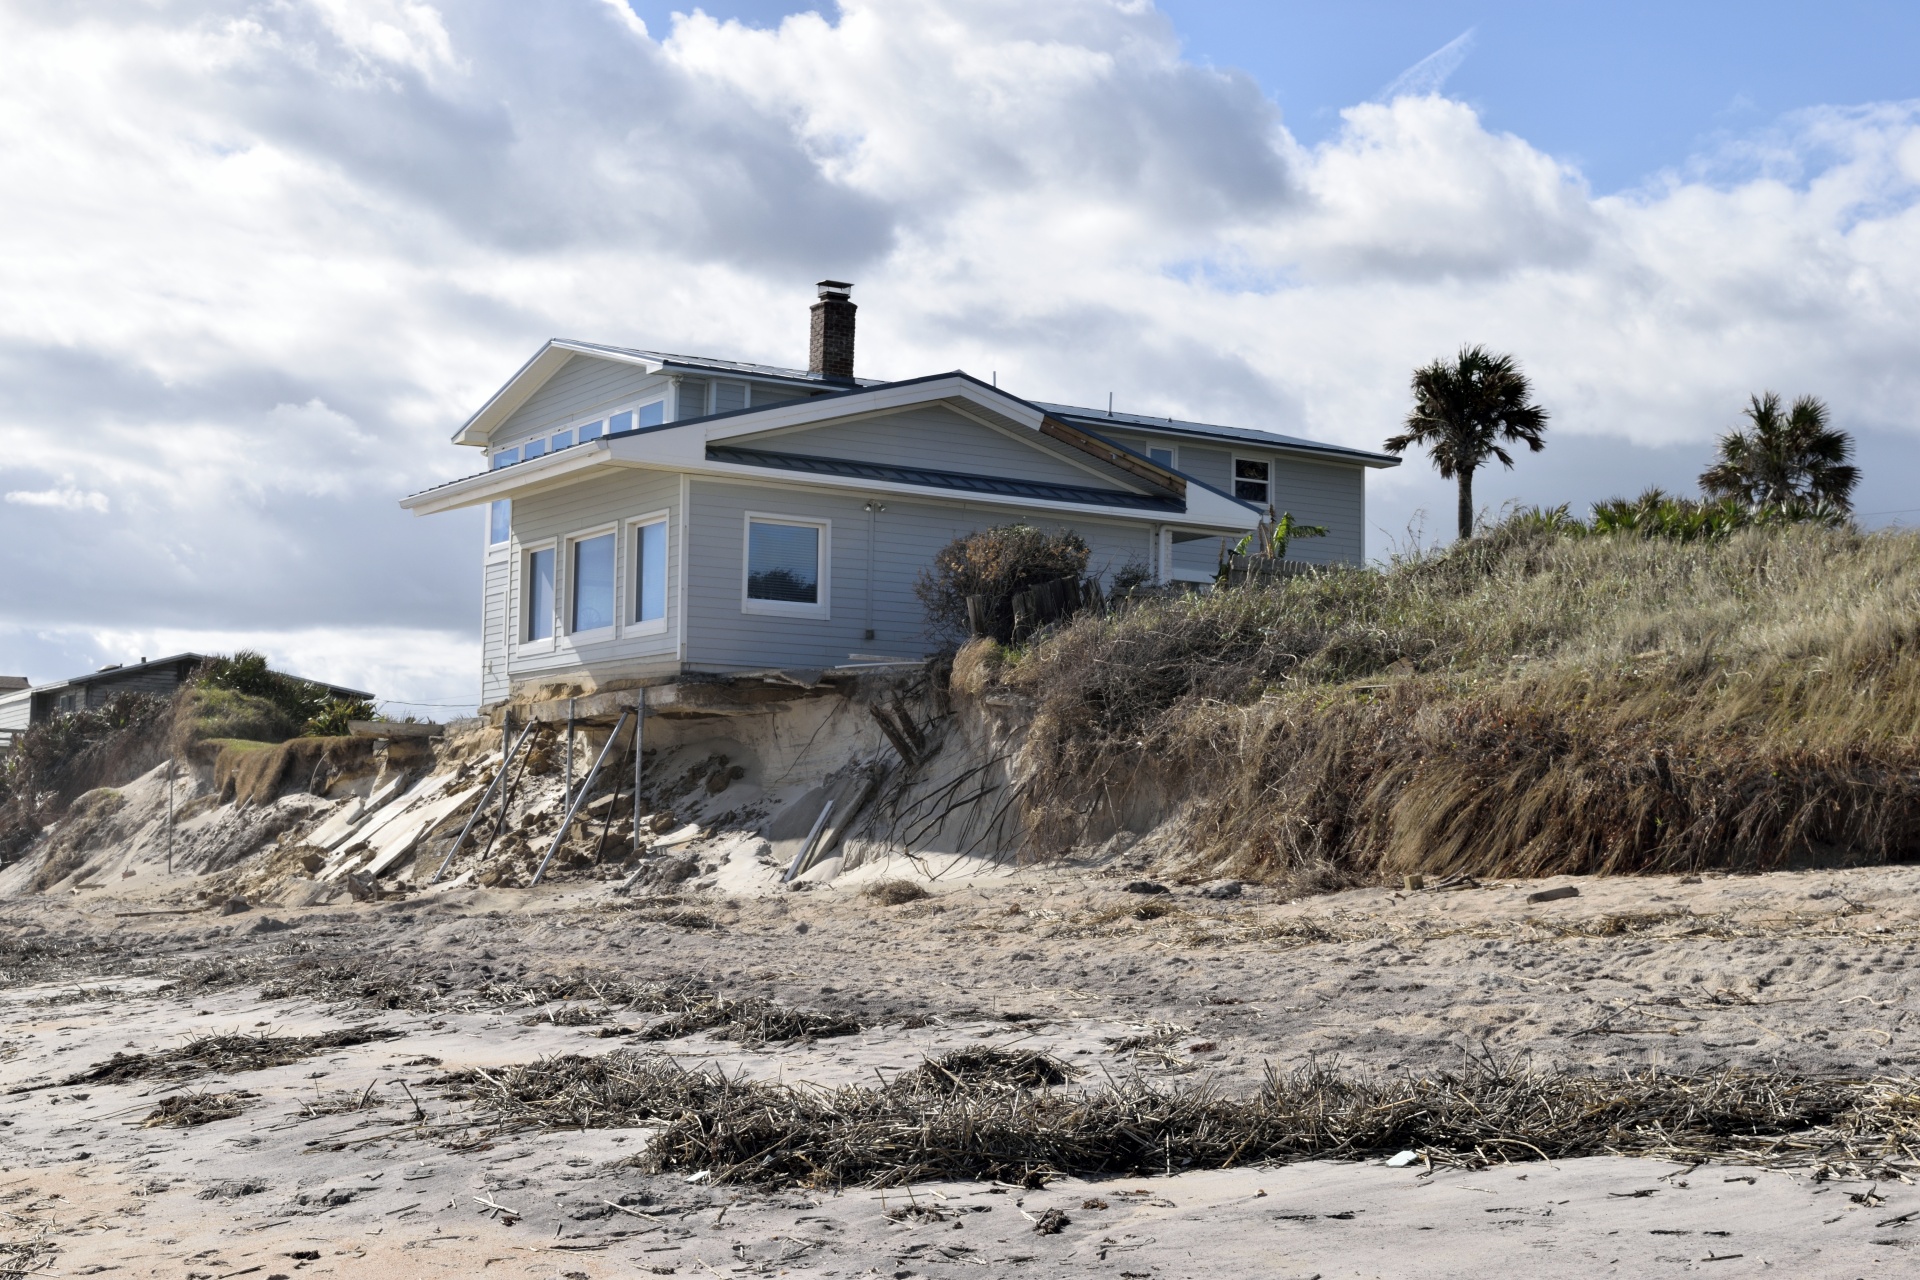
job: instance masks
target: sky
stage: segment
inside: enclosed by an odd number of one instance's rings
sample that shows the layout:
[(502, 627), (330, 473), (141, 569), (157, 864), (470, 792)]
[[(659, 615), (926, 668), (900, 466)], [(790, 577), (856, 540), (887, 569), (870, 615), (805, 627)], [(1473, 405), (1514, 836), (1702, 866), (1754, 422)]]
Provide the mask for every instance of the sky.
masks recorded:
[[(1478, 479), (1481, 503), (1586, 504), (1656, 484), (1685, 492), (1752, 391), (1821, 395), (1858, 442), (1864, 523), (1920, 522), (1920, 329), (1920, 6), (1859, 3), (1208, 3), (1204, 0), (855, 0), (820, 7), (744, 0), (689, 13), (649, 0), (0, 0), (0, 672), (45, 680), (170, 652), (258, 647), (285, 669), (379, 692), (393, 712), (456, 715), (477, 697), (480, 515), (409, 517), (397, 498), (473, 468), (448, 435), (549, 336), (800, 365), (813, 280), (855, 280), (862, 376), (904, 377), (961, 367), (1030, 397), (1231, 423), (1376, 449), (1407, 411), (1409, 370), (1475, 341), (1515, 354), (1551, 415), (1548, 450)], [(1376, 558), (1447, 532), (1452, 493), (1421, 458), (1369, 480), (1367, 547)]]

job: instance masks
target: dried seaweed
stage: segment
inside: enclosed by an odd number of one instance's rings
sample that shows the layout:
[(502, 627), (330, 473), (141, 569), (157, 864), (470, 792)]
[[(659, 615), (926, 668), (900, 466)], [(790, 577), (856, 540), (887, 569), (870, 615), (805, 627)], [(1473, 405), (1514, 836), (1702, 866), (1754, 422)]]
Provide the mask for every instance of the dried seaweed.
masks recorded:
[(192, 1127), (239, 1116), (249, 1101), (258, 1096), (248, 1091), (230, 1091), (219, 1093), (176, 1094), (163, 1098), (144, 1120), (141, 1127)]
[(772, 1185), (894, 1185), (932, 1179), (1001, 1179), (1033, 1186), (1055, 1176), (1134, 1175), (1275, 1161), (1363, 1158), (1416, 1149), (1431, 1163), (1461, 1166), (1608, 1154), (1814, 1167), (1851, 1177), (1914, 1177), (1920, 1165), (1907, 1149), (1920, 1135), (1920, 1100), (1907, 1083), (1733, 1071), (1691, 1076), (1652, 1068), (1614, 1075), (1573, 1074), (1490, 1060), (1470, 1062), (1460, 1071), (1418, 1076), (1347, 1075), (1320, 1067), (1269, 1075), (1256, 1097), (1227, 1099), (1205, 1085), (1158, 1088), (1133, 1078), (1087, 1092), (937, 1081), (925, 1071), (905, 1073), (881, 1085), (812, 1090), (686, 1070), (663, 1056), (620, 1050), (599, 1057), (563, 1056), (493, 1072), (465, 1072), (446, 1081), (453, 1096), (471, 1099), (490, 1130), (657, 1126), (643, 1162), (656, 1170), (705, 1171), (715, 1180)]
[(861, 891), (861, 897), (878, 904), (892, 906), (926, 898), (930, 895), (925, 888), (911, 881), (895, 878), (876, 880)]
[(1066, 1084), (1079, 1076), (1078, 1070), (1057, 1058), (1040, 1051), (982, 1046), (956, 1050), (928, 1061), (898, 1078), (905, 1087), (942, 1091), (993, 1086), (1030, 1089)]
[(402, 1032), (390, 1028), (352, 1027), (311, 1036), (219, 1035), (199, 1037), (178, 1048), (151, 1053), (116, 1053), (109, 1059), (58, 1081), (59, 1087), (89, 1084), (114, 1084), (152, 1077), (184, 1078), (213, 1072), (228, 1073), (257, 1070), (293, 1063), (325, 1051), (397, 1038)]

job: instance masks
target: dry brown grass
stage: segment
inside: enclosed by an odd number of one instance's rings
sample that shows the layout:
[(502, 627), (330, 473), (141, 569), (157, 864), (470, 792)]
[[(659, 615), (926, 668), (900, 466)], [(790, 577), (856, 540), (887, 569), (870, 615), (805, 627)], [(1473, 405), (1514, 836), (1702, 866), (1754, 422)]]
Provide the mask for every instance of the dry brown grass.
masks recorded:
[(1030, 828), (1043, 849), (1099, 838), (1124, 819), (1116, 796), (1138, 796), (1143, 774), (1187, 802), (1194, 869), (1329, 888), (1410, 873), (1515, 876), (1877, 863), (1920, 856), (1920, 535), (1791, 529), (1748, 532), (1715, 544), (1503, 535), (1383, 570), (1347, 570), (1196, 597), (1154, 601), (1062, 629), (1023, 652), (1003, 678), (1040, 703), (1024, 760)]

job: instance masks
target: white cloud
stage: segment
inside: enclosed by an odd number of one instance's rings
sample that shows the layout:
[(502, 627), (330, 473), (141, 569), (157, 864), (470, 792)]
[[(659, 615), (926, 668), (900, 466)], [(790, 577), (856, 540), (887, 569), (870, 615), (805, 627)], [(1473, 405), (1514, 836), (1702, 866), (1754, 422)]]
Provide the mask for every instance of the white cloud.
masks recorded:
[[(1575, 503), (1652, 482), (1684, 485), (1751, 389), (1820, 393), (1862, 438), (1872, 507), (1902, 507), (1886, 458), (1909, 459), (1920, 381), (1909, 351), (1920, 312), (1920, 104), (1862, 104), (1802, 111), (1624, 193), (1596, 195), (1577, 171), (1431, 91), (1352, 107), (1326, 143), (1302, 147), (1251, 79), (1186, 63), (1167, 20), (1139, 0), (857, 0), (762, 31), (693, 14), (657, 40), (615, 0), (429, 5), (411, 0), (216, 0), (198, 5), (105, 0), (0, 9), (0, 452), (19, 499), (0, 507), (0, 623), (100, 634), (293, 636), (343, 684), (385, 659), (354, 637), (405, 634), (452, 688), (474, 681), (478, 517), (413, 521), (392, 500), (469, 466), (446, 435), (546, 337), (562, 335), (783, 363), (802, 360), (808, 283), (829, 274), (859, 282), (862, 372), (895, 377), (965, 366), (1027, 395), (1237, 422), (1376, 447), (1404, 411), (1409, 369), (1472, 340), (1517, 352), (1554, 415), (1554, 445), (1479, 491)], [(1397, 531), (1415, 506), (1448, 501), (1428, 469), (1416, 460), (1372, 483), (1375, 524)], [(65, 522), (60, 563), (30, 553), (36, 521), (77, 500), (93, 519)], [(433, 681), (411, 667), (392, 678), (418, 698)], [(1422, 64), (1430, 78), (1467, 47), (1457, 41)]]
[(76, 488), (62, 488), (32, 491), (9, 491), (4, 494), (4, 501), (10, 504), (35, 507), (52, 508), (68, 511), (91, 511), (103, 514), (110, 510), (108, 495), (95, 491), (83, 491)]

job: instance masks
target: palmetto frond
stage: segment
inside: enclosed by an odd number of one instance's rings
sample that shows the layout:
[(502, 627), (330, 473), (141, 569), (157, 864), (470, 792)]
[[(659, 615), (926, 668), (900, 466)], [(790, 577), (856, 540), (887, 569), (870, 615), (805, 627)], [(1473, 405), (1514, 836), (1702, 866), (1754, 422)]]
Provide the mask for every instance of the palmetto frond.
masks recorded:
[(1404, 423), (1404, 431), (1386, 440), (1385, 449), (1398, 455), (1414, 444), (1426, 448), (1443, 479), (1458, 479), (1461, 491), (1460, 537), (1471, 534), (1471, 479), (1474, 472), (1493, 458), (1510, 468), (1514, 460), (1504, 445), (1524, 443), (1533, 453), (1543, 449), (1548, 412), (1531, 402), (1531, 385), (1511, 355), (1496, 355), (1477, 345), (1463, 348), (1453, 361), (1438, 360), (1415, 371), (1412, 380), (1415, 404)]
[(1845, 512), (1850, 506), (1851, 493), (1859, 478), (1859, 469), (1850, 462), (1854, 448), (1849, 434), (1831, 426), (1828, 408), (1816, 397), (1802, 396), (1783, 412), (1780, 395), (1770, 391), (1752, 397), (1744, 413), (1750, 428), (1730, 430), (1719, 440), (1718, 457), (1698, 478), (1703, 491), (1711, 497), (1733, 499), (1756, 507), (1795, 504), (1826, 504)]

